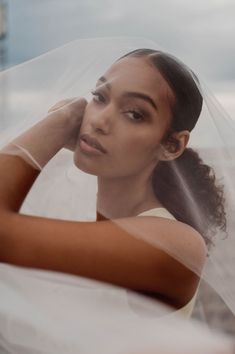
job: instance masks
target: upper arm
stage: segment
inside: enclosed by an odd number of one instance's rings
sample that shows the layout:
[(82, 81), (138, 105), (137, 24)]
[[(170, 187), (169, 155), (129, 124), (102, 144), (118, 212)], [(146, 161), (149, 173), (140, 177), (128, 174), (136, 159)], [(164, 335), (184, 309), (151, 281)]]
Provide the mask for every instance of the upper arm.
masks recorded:
[[(179, 226), (180, 223), (156, 217), (137, 217), (96, 222), (77, 222), (58, 220), (22, 215), (15, 213), (6, 213), (0, 228), (0, 234), (2, 246), (0, 255), (1, 261), (23, 266), (64, 272), (92, 278), (135, 290), (152, 292), (163, 295), (169, 298), (175, 296), (175, 301), (185, 298), (182, 302), (187, 302), (186, 297), (190, 298), (190, 294), (194, 292), (198, 279), (194, 271), (181, 261), (185, 256), (191, 259), (193, 247), (195, 249), (195, 241), (191, 241), (194, 245), (185, 246), (186, 250), (182, 250), (178, 243), (172, 241), (178, 234), (190, 232)], [(196, 255), (196, 263), (198, 262), (200, 268), (202, 260)], [(180, 253), (181, 260), (177, 258), (180, 248), (182, 252)], [(198, 254), (203, 253), (198, 245)], [(181, 292), (184, 287), (187, 291)], [(181, 287), (175, 287), (180, 283)]]

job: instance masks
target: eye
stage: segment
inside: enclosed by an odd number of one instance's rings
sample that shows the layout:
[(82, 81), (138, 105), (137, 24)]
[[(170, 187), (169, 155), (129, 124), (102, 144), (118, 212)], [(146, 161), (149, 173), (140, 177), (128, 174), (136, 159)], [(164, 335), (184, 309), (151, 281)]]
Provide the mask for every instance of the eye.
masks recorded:
[(140, 122), (144, 120), (144, 116), (143, 113), (139, 112), (135, 110), (130, 110), (126, 112), (125, 112), (129, 118), (135, 122)]
[(93, 95), (93, 99), (95, 102), (99, 102), (104, 103), (105, 101), (105, 99), (104, 94), (103, 96), (100, 92), (96, 91), (92, 91), (91, 94)]

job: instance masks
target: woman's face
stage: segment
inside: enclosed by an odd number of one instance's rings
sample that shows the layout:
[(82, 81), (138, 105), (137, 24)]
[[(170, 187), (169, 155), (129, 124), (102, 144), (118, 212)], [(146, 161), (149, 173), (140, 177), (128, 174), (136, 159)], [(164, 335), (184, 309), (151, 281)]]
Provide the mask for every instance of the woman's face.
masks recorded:
[[(155, 67), (144, 58), (126, 57), (113, 64), (110, 68), (98, 81), (93, 93), (93, 98), (87, 105), (80, 130), (79, 138), (74, 156), (74, 162), (80, 169), (88, 173), (109, 178), (134, 176), (146, 171), (151, 171), (157, 163), (160, 149), (160, 144), (170, 124), (171, 116), (170, 105), (173, 95), (171, 90), (167, 83)], [(88, 145), (93, 143), (92, 138), (104, 148), (105, 152), (98, 151)]]

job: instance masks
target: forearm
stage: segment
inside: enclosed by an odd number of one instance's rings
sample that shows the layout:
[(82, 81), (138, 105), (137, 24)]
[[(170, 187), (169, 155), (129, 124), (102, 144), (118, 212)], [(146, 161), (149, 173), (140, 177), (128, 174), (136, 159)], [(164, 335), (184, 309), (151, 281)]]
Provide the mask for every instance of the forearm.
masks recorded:
[(37, 169), (41, 170), (47, 163), (65, 144), (68, 138), (71, 133), (71, 128), (67, 118), (64, 117), (62, 112), (56, 112), (48, 115), (43, 119), (35, 125), (13, 140), (13, 141), (0, 151), (1, 152), (19, 156), (23, 157), (23, 159)]
[(9, 211), (18, 212), (24, 200), (30, 189), (37, 177), (40, 171), (37, 170), (28, 164), (22, 159), (20, 157), (4, 154), (0, 154), (0, 214), (2, 220), (2, 212)]
[[(0, 206), (1, 210), (5, 210), (17, 212), (20, 208), (25, 198), (38, 175), (41, 169), (39, 166), (43, 167), (64, 145), (69, 135), (69, 127), (60, 116), (51, 114), (43, 120), (12, 141), (11, 143), (0, 151)], [(23, 147), (23, 151), (16, 146)], [(25, 150), (30, 155), (27, 155), (24, 151)], [(30, 161), (30, 156), (32, 156), (32, 161)]]
[[(198, 276), (187, 267), (187, 260), (194, 259), (197, 273), (200, 268), (199, 259), (194, 253), (198, 246), (193, 242), (194, 246), (181, 247), (191, 235), (187, 232), (190, 228), (176, 221), (153, 217), (138, 217), (119, 219), (114, 222), (110, 221), (90, 222), (79, 222), (59, 220), (8, 213), (7, 222), (0, 226), (0, 262), (10, 263), (19, 266), (57, 271), (95, 279), (135, 290), (161, 294), (166, 298), (173, 298), (175, 305), (183, 305), (190, 300), (198, 284)], [(152, 246), (150, 239), (157, 243), (163, 241), (165, 234), (170, 242), (172, 249), (173, 258), (160, 247)], [(183, 265), (174, 258), (175, 247), (183, 249), (185, 255)], [(147, 242), (137, 235), (145, 235)], [(179, 246), (175, 244), (176, 239), (181, 240)], [(176, 286), (182, 284), (181, 288)], [(193, 239), (195, 235), (191, 234)]]

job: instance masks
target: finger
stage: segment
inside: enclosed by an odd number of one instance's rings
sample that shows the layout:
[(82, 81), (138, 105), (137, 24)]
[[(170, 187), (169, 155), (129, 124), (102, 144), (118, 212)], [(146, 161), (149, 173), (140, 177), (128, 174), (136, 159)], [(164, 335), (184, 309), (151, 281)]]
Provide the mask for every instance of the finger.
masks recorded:
[(70, 98), (61, 100), (51, 107), (48, 111), (48, 113), (50, 113), (57, 110), (58, 109), (59, 109), (68, 104), (72, 102), (76, 99), (78, 98), (72, 97), (74, 98)]
[(82, 112), (84, 111), (87, 104), (88, 103), (86, 99), (82, 97), (83, 98), (76, 98), (71, 102), (67, 105), (69, 106), (73, 109), (77, 111), (78, 112)]

